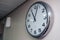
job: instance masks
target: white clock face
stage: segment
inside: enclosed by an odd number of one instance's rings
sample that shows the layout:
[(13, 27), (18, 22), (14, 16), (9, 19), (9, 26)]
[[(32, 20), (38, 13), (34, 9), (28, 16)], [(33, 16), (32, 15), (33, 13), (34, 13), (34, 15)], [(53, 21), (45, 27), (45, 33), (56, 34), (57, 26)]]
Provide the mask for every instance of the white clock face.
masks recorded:
[(46, 8), (41, 4), (39, 3), (35, 3), (37, 4), (33, 4), (30, 8), (26, 16), (26, 27), (29, 33), (33, 36), (39, 36), (43, 31), (46, 27), (48, 23), (48, 16)]

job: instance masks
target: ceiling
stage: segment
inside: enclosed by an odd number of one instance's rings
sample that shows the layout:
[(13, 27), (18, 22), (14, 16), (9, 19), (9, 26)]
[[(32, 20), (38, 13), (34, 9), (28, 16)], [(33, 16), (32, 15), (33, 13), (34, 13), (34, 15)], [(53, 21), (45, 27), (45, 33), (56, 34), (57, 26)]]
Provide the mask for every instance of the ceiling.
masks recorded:
[(0, 0), (0, 19), (6, 15), (14, 9), (25, 1), (27, 0)]

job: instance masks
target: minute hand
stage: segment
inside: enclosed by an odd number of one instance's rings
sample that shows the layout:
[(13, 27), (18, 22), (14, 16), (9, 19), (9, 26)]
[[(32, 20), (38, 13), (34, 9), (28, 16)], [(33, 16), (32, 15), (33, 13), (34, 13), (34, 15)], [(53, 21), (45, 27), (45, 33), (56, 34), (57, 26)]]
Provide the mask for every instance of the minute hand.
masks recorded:
[(38, 6), (36, 9), (35, 18), (38, 10)]

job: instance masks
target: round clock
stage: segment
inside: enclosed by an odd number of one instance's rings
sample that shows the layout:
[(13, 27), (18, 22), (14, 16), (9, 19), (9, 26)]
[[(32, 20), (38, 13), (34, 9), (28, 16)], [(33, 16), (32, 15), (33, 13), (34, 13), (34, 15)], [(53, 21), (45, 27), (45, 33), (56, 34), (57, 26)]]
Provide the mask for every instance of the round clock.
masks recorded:
[(51, 28), (53, 23), (53, 18), (54, 20), (53, 15), (51, 8), (47, 3), (43, 2), (36, 2), (32, 4), (29, 9), (27, 13), (25, 23), (27, 31), (32, 37), (38, 38), (42, 38), (46, 36), (49, 32)]

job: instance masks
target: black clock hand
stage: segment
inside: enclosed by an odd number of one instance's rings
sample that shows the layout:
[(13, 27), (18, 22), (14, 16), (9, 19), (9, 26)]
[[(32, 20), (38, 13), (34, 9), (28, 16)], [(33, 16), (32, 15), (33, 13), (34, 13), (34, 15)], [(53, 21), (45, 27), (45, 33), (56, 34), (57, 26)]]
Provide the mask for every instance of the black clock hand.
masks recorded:
[(33, 10), (31, 10), (34, 20), (35, 22), (36, 20), (36, 19), (32, 11)]
[(35, 18), (38, 10), (38, 5), (36, 8)]

